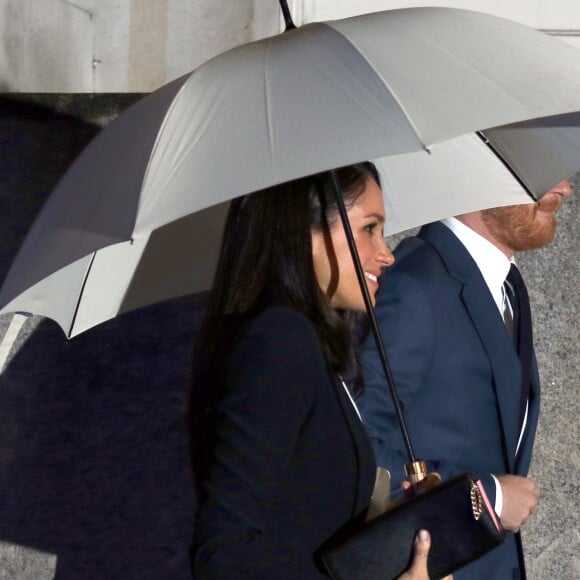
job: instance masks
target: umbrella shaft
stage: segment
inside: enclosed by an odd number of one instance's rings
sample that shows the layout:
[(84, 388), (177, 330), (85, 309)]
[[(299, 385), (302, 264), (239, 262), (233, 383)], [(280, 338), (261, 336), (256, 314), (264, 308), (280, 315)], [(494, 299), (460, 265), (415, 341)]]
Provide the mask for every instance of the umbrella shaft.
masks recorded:
[(284, 19), (285, 23), (285, 30), (287, 31), (296, 28), (294, 23), (286, 0), (279, 0), (280, 5)]
[(415, 463), (416, 459), (399, 399), (394, 379), (381, 335), (379, 330), (359, 256), (345, 206), (341, 189), (335, 171), (330, 171), (331, 180), (334, 188), (339, 212), (346, 236), (366, 308), (366, 312), (374, 338), (379, 356), (387, 381), (397, 418), (410, 463)]

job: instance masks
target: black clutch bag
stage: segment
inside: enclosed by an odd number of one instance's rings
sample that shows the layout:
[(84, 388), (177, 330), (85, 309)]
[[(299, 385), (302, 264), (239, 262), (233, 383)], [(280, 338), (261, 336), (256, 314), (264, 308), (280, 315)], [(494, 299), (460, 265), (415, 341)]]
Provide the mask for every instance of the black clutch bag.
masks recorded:
[(365, 524), (346, 528), (338, 532), (321, 550), (320, 556), (330, 576), (335, 580), (385, 580), (398, 577), (407, 569), (411, 562), (415, 537), (419, 529), (427, 529), (431, 535), (431, 547), (428, 559), (429, 576), (432, 580), (443, 577), (481, 556), (503, 542), (505, 533), (480, 483), (473, 480), (470, 475), (464, 474), (450, 479), (400, 504)]

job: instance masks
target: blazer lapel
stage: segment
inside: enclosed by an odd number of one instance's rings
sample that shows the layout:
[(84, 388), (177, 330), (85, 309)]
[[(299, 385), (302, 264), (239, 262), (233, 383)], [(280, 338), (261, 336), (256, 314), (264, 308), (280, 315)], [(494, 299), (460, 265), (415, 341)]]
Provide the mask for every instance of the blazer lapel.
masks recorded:
[[(341, 381), (335, 374), (330, 372), (333, 379), (333, 384), (339, 405), (350, 432), (353, 442), (353, 447), (355, 452), (358, 469), (358, 482), (365, 482), (365, 473), (374, 472), (376, 468), (374, 461), (374, 453), (371, 446), (361, 421)], [(364, 484), (357, 486), (355, 501), (353, 507), (353, 516), (359, 514), (368, 507), (369, 502), (372, 492), (372, 486), (374, 483), (374, 475), (369, 487)]]
[(476, 264), (465, 248), (452, 232), (444, 224), (436, 223), (423, 228), (420, 235), (436, 249), (451, 275), (464, 285), (461, 296), (466, 309), (480, 338), (492, 369), (494, 380), (493, 388), (497, 399), (499, 420), (503, 430), (507, 468), (512, 473), (515, 467), (515, 454), (519, 433), (518, 421), (520, 400), (519, 389), (521, 374), (518, 357), (494, 301)]

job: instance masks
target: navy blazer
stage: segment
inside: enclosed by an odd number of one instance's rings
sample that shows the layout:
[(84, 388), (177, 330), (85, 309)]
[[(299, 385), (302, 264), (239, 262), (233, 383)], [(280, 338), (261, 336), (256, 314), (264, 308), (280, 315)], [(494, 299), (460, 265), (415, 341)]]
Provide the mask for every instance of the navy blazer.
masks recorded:
[[(396, 249), (396, 264), (384, 274), (377, 297), (376, 314), (405, 413), (417, 457), (426, 460), (430, 470), (439, 472), (444, 478), (467, 471), (482, 479), (492, 502), (495, 501), (495, 487), (491, 474), (528, 474), (539, 409), (539, 380), (535, 358), (526, 432), (517, 455), (521, 370), (518, 356), (495, 303), (476, 264), (458, 238), (442, 223), (434, 223), (422, 228), (418, 237), (405, 239)], [(373, 341), (369, 339), (362, 350), (365, 392), (358, 402), (379, 464), (391, 470), (395, 489), (404, 477), (403, 466), (407, 458), (378, 356)], [(511, 578), (519, 574), (515, 538), (511, 535), (505, 544), (454, 575), (455, 579)]]
[(192, 552), (195, 578), (200, 579), (306, 579), (325, 577), (317, 563), (317, 549), (338, 529), (366, 511), (374, 485), (375, 467), (373, 452), (361, 422), (342, 385), (327, 368), (314, 328), (304, 316), (287, 308), (274, 307), (264, 311), (251, 321), (229, 355), (223, 375), (226, 392), (219, 405), (216, 446), (210, 471), (205, 478), (206, 499), (198, 509)]

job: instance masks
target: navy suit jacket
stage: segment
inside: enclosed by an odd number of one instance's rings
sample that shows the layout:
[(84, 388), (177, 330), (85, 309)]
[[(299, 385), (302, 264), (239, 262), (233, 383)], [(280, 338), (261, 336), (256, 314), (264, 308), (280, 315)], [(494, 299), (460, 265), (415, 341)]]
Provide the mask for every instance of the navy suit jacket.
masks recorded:
[[(428, 462), (429, 470), (439, 472), (444, 479), (455, 474), (469, 472), (482, 479), (491, 501), (495, 502), (495, 486), (491, 476), (508, 473), (526, 475), (529, 468), (539, 409), (539, 380), (535, 358), (526, 431), (517, 455), (521, 370), (518, 356), (496, 305), (475, 262), (455, 235), (442, 223), (434, 223), (422, 228), (418, 237), (405, 239), (396, 249), (396, 264), (384, 274), (377, 297), (376, 314), (400, 396), (417, 457)], [(408, 462), (378, 355), (370, 337), (362, 350), (365, 392), (358, 402), (375, 451), (377, 462), (391, 471), (395, 489), (404, 478), (403, 465)], [(514, 536), (510, 535), (506, 543), (482, 558), (454, 574), (455, 580), (499, 579), (519, 577), (517, 548)]]
[(342, 385), (327, 367), (314, 328), (304, 316), (287, 308), (274, 307), (263, 311), (251, 321), (227, 357), (223, 374), (225, 394), (218, 406), (217, 440), (210, 472), (205, 475), (206, 497), (198, 510), (193, 549), (195, 578), (205, 579), (307, 579), (324, 577), (317, 564), (317, 550), (336, 530), (366, 511), (374, 485), (375, 463), (372, 449), (362, 424)]

